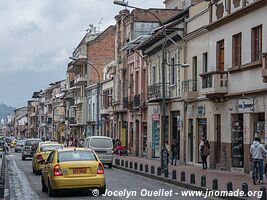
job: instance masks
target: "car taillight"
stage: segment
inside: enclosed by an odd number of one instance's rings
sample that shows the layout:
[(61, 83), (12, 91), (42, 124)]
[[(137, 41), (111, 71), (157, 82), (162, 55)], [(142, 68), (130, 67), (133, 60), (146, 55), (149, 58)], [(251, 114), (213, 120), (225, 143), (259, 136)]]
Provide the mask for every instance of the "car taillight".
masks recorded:
[(99, 163), (97, 171), (97, 174), (104, 174), (104, 167), (102, 163)]
[(58, 164), (54, 166), (54, 176), (62, 176), (63, 175), (59, 164)]
[(42, 155), (40, 154), (37, 155), (37, 160), (44, 160)]

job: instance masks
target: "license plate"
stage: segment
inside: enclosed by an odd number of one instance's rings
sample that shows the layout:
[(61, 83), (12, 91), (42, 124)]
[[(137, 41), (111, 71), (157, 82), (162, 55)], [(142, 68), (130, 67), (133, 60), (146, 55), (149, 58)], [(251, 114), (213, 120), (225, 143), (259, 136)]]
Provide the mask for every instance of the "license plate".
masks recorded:
[(87, 173), (87, 172), (86, 168), (76, 168), (74, 169), (73, 170), (73, 174), (82, 174)]

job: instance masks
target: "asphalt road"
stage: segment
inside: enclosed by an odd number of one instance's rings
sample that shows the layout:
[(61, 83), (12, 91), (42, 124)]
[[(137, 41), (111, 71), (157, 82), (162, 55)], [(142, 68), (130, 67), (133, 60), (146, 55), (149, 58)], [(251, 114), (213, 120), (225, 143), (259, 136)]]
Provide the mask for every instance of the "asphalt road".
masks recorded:
[(186, 190), (175, 186), (157, 181), (120, 170), (116, 169), (111, 169), (105, 168), (106, 181), (107, 185), (107, 196), (99, 196), (97, 197), (93, 196), (92, 192), (84, 191), (61, 191), (56, 198), (49, 198), (47, 193), (41, 192), (41, 176), (37, 176), (32, 173), (31, 158), (24, 161), (21, 160), (21, 153), (10, 152), (7, 156), (8, 170), (9, 189), (8, 193), (9, 195), (6, 199), (14, 200), (49, 199), (112, 199), (116, 200), (119, 199), (132, 199), (136, 200), (143, 199), (147, 199), (172, 200), (187, 199), (191, 200), (196, 199), (204, 199), (204, 197), (188, 197), (182, 196), (182, 191), (186, 191)]

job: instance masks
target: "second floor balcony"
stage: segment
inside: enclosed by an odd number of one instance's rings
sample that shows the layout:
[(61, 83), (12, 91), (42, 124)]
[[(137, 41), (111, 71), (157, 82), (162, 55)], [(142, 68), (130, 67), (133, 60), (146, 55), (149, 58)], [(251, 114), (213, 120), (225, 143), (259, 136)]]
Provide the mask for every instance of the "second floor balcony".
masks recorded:
[(221, 97), (228, 93), (228, 73), (226, 72), (220, 72), (216, 71), (218, 72), (211, 72), (199, 75), (202, 77), (202, 90), (201, 90), (203, 95), (206, 95), (206, 97), (211, 98)]
[(75, 100), (75, 105), (77, 105), (81, 104), (86, 103), (87, 99), (86, 101), (86, 97), (76, 97)]
[(75, 85), (80, 85), (88, 83), (87, 82), (87, 75), (82, 75), (80, 74), (76, 76), (74, 82)]
[(182, 93), (181, 95), (183, 99), (187, 99), (187, 100), (191, 99), (195, 99), (197, 97), (198, 93), (198, 80), (194, 79), (192, 79), (188, 80), (182, 81)]
[(169, 88), (170, 84), (169, 83), (165, 83), (165, 87), (162, 83), (156, 83), (158, 84), (149, 85), (148, 88), (148, 100), (151, 101), (162, 101), (163, 97), (163, 88), (164, 86), (165, 88), (165, 98), (168, 99), (171, 97), (170, 86)]

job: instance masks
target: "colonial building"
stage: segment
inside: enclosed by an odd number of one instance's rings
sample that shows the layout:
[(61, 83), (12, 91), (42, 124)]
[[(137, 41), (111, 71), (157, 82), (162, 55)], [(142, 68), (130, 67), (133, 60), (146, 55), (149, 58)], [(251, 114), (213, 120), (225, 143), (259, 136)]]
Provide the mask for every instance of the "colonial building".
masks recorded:
[[(100, 129), (102, 121), (100, 114), (101, 104), (102, 99), (101, 92), (101, 82), (103, 78), (104, 67), (113, 61), (114, 61), (115, 41), (115, 30), (114, 26), (110, 26), (102, 32), (94, 39), (87, 42), (87, 55), (89, 64), (87, 66), (88, 76), (86, 92), (87, 96), (87, 109), (92, 113), (87, 113), (87, 135), (98, 135), (102, 134)], [(95, 84), (95, 90), (93, 88)], [(90, 115), (93, 114), (93, 116)]]
[(24, 138), (26, 134), (27, 128), (27, 107), (23, 107), (15, 109), (14, 125), (15, 135), (18, 138)]
[(212, 4), (206, 5), (202, 4), (197, 12), (187, 20), (187, 38), (188, 42), (187, 55), (187, 62), (191, 65), (188, 76), (199, 81), (198, 94), (198, 98), (187, 104), (187, 108), (188, 154), (187, 161), (197, 163), (200, 161), (198, 151), (198, 144), (203, 135), (210, 141), (212, 149), (210, 159), (210, 167), (223, 168), (229, 170), (236, 170), (248, 173), (250, 169), (251, 158), (249, 150), (250, 145), (256, 136), (260, 137), (265, 144), (266, 134), (266, 87), (265, 78), (266, 60), (265, 53), (267, 50), (265, 34), (266, 30), (266, 23), (263, 17), (267, 10), (266, 1), (259, 0), (257, 1), (217, 1)]
[(133, 52), (132, 48), (135, 46), (134, 41), (138, 41), (141, 37), (150, 35), (152, 30), (159, 27), (160, 23), (158, 20), (153, 14), (157, 16), (162, 22), (177, 14), (179, 10), (173, 9), (149, 9), (149, 12), (141, 10), (135, 9), (131, 13), (127, 10), (120, 11), (119, 15), (115, 16), (116, 22), (116, 44), (115, 48), (116, 74), (114, 78), (114, 97), (114, 121), (113, 119), (114, 126), (115, 138), (120, 139), (123, 145), (126, 145), (129, 150), (136, 155), (141, 155), (146, 147), (146, 140), (145, 136), (147, 131), (146, 112), (143, 108), (141, 109), (141, 98), (145, 101), (145, 96), (141, 97), (141, 94), (145, 94), (143, 89), (146, 87), (142, 84), (146, 79), (145, 63), (142, 56), (138, 55), (138, 51)]
[(101, 83), (101, 96), (102, 102), (100, 107), (101, 123), (101, 131), (102, 135), (114, 138), (113, 123), (113, 90), (114, 82), (113, 77), (115, 73), (116, 65), (115, 66), (115, 61), (110, 62), (112, 63), (107, 64), (104, 68), (103, 76), (103, 80)]

